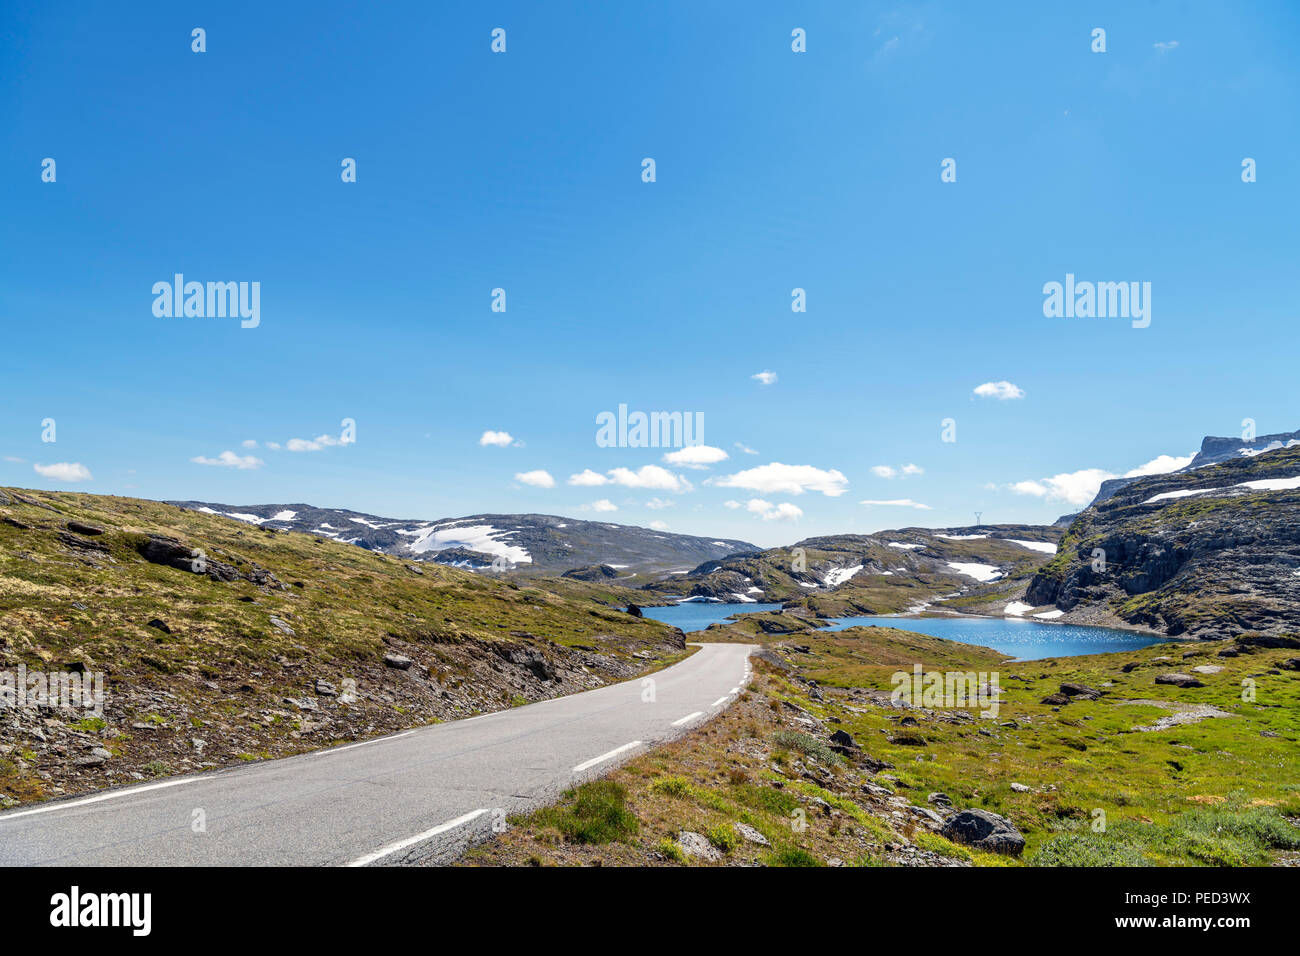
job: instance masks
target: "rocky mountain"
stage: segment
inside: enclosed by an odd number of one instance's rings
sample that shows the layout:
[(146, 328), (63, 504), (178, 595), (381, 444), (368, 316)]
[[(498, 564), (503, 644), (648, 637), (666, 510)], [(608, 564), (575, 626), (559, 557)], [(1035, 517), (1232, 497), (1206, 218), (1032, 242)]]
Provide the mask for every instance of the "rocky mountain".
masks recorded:
[(207, 514), (221, 515), (269, 529), (307, 533), (416, 561), (425, 561), (479, 571), (494, 567), (550, 573), (603, 564), (626, 575), (684, 570), (737, 552), (757, 550), (752, 543), (731, 539), (716, 539), (658, 531), (640, 527), (538, 514), (487, 514), (432, 520), (386, 518), (344, 509), (325, 509), (306, 504), (276, 504), (235, 506), (199, 501), (176, 501), (167, 503)]
[[(1249, 458), (1278, 449), (1300, 446), (1300, 430), (1255, 437), (1252, 441), (1234, 437), (1207, 436), (1203, 438), (1201, 447), (1190, 463), (1172, 474), (1180, 474), (1223, 462), (1240, 458)], [(1095, 505), (1106, 500), (1123, 488), (1141, 479), (1137, 477), (1121, 477), (1103, 481), (1091, 505)]]
[(997, 595), (1022, 589), (1030, 576), (1054, 555), (1061, 528), (1027, 525), (983, 525), (948, 529), (907, 528), (868, 535), (850, 534), (809, 538), (790, 546), (738, 554), (701, 564), (688, 573), (646, 587), (677, 598), (737, 602), (779, 602), (812, 615), (893, 613), (927, 604), (939, 598), (969, 598), (975, 593)]
[(1230, 439), (1207, 438), (1201, 449), (1204, 463), (1175, 473), (1134, 479), (1114, 489), (1077, 516), (1062, 537), (1059, 553), (1033, 577), (1025, 596), (1030, 605), (1055, 605), (1068, 621), (1141, 625), (1173, 635), (1215, 638), (1256, 631), (1270, 639), (1300, 630), (1300, 448), (1294, 433), (1261, 438), (1254, 449)]

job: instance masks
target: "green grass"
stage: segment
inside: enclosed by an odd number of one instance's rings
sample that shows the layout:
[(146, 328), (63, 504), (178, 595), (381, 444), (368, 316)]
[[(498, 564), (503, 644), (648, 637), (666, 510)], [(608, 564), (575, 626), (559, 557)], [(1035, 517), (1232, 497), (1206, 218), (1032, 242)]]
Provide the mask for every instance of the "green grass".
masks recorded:
[(563, 801), (559, 805), (538, 810), (530, 819), (534, 825), (554, 827), (570, 842), (582, 844), (601, 844), (618, 841), (627, 841), (637, 833), (639, 826), (637, 819), (626, 807), (626, 789), (613, 781), (598, 780), (586, 783), (565, 793)]

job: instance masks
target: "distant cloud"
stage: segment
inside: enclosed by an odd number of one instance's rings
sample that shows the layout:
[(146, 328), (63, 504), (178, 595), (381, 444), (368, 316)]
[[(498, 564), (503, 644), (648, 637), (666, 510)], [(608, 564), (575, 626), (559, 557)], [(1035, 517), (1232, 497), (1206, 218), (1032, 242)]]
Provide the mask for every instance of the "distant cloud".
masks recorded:
[(1027, 480), (1014, 483), (1009, 487), (1013, 493), (1043, 498), (1049, 500), (1064, 501), (1072, 505), (1085, 506), (1094, 498), (1103, 481), (1117, 476), (1103, 469), (1090, 468), (1036, 480)]
[(924, 473), (924, 469), (912, 463), (908, 463), (897, 469), (891, 466), (885, 465), (879, 465), (871, 467), (871, 471), (879, 477), (887, 479), (892, 479), (900, 475), (907, 476), (919, 475)]
[(248, 449), (255, 449), (258, 445), (258, 441), (250, 439), (248, 440), (244, 440), (241, 444), (242, 447)]
[(806, 491), (817, 491), (832, 497), (843, 494), (847, 488), (847, 478), (837, 470), (825, 470), (807, 465), (790, 465), (774, 462), (709, 481), (720, 487), (738, 488), (768, 494), (802, 494)]
[(1009, 490), (1017, 494), (1042, 498), (1051, 501), (1061, 501), (1080, 507), (1090, 504), (1098, 492), (1102, 483), (1106, 480), (1121, 477), (1131, 478), (1170, 473), (1188, 465), (1195, 456), (1191, 454), (1186, 456), (1162, 455), (1121, 475), (1098, 468), (1089, 468), (1045, 478), (1019, 481), (1008, 486)]
[(791, 503), (783, 503), (775, 505), (770, 502), (756, 498), (750, 500), (745, 506), (747, 511), (757, 514), (765, 521), (780, 520), (796, 520), (803, 516), (803, 511)]
[(669, 527), (667, 523), (660, 520), (650, 522), (649, 526), (651, 529), (661, 531), (666, 531)]
[(1161, 455), (1147, 463), (1125, 473), (1123, 477), (1136, 477), (1169, 473), (1187, 466), (1195, 457), (1195, 453), (1180, 457), (1165, 455)]
[(26, 463), (26, 460), (22, 458), (13, 456), (5, 456), (4, 459), (5, 461), (13, 463)]
[(505, 447), (513, 445), (516, 447), (522, 447), (523, 443), (515, 440), (510, 433), (503, 431), (485, 430), (478, 442), (480, 446)]
[(922, 510), (932, 510), (931, 506), (916, 502), (911, 499), (894, 499), (892, 500), (864, 500), (859, 503), (864, 506), (871, 507), (875, 506), (898, 507), (907, 507)]
[(608, 499), (600, 499), (588, 505), (583, 506), (583, 510), (590, 510), (598, 512), (610, 512), (617, 511), (618, 507)]
[(737, 509), (743, 506), (741, 504), (739, 501), (732, 500), (724, 501), (724, 507), (731, 509)]
[(329, 447), (341, 446), (349, 443), (330, 435), (322, 434), (314, 439), (308, 440), (293, 438), (286, 441), (286, 449), (292, 452), (314, 452)]
[(524, 484), (541, 488), (552, 488), (555, 484), (554, 478), (545, 470), (538, 469), (532, 471), (516, 473), (514, 479)]
[(995, 398), (999, 400), (1023, 399), (1026, 393), (1018, 386), (1006, 380), (996, 382), (987, 382), (976, 387), (973, 391), (974, 395), (984, 398)]
[(612, 469), (603, 475), (588, 469), (570, 476), (567, 483), (572, 486), (585, 487), (595, 487), (613, 484), (631, 488), (671, 491), (677, 493), (689, 492), (694, 487), (686, 479), (658, 465), (646, 465), (636, 471), (623, 467)]
[(276, 442), (271, 442), (269, 441), (264, 443), (266, 448), (277, 451), (281, 449), (280, 443)]
[(740, 442), (735, 442), (734, 447), (744, 453), (752, 455), (758, 455), (757, 451)]
[(1177, 48), (1179, 45), (1179, 41), (1175, 40), (1167, 41), (1157, 42), (1153, 45), (1155, 50), (1165, 53)]
[(76, 482), (93, 480), (93, 476), (87, 467), (79, 463), (57, 463), (45, 465), (36, 462), (33, 466), (35, 472), (46, 478), (66, 482)]
[(656, 511), (675, 506), (673, 500), (662, 499), (655, 497), (646, 502), (646, 507)]
[(778, 380), (777, 373), (769, 370), (765, 370), (751, 376), (751, 379), (755, 380), (766, 386), (773, 384)]
[(695, 469), (703, 469), (712, 464), (725, 460), (729, 457), (726, 451), (715, 447), (704, 445), (695, 445), (686, 447), (664, 454), (663, 459), (667, 464)]
[(190, 459), (193, 463), (207, 466), (230, 467), (242, 470), (252, 470), (263, 466), (264, 462), (255, 456), (241, 456), (229, 450), (221, 452), (216, 458), (197, 456)]

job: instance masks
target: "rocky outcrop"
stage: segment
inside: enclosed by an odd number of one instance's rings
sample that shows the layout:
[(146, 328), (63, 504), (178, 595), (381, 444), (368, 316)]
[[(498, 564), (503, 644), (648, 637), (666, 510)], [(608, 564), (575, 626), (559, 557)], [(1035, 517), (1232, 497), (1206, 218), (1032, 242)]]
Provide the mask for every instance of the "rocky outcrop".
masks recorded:
[(618, 576), (617, 570), (607, 565), (599, 564), (575, 568), (562, 572), (561, 577), (588, 582), (598, 582), (612, 580)]
[(1300, 448), (1284, 448), (1250, 457), (1240, 457), (1193, 471), (1136, 479), (1080, 514), (1067, 530), (1056, 558), (1040, 569), (1028, 586), (1025, 600), (1035, 606), (1052, 605), (1070, 614), (1069, 621), (1141, 625), (1173, 636), (1230, 637), (1246, 631), (1277, 635), (1300, 629), (1300, 488), (1290, 486), (1300, 475)]

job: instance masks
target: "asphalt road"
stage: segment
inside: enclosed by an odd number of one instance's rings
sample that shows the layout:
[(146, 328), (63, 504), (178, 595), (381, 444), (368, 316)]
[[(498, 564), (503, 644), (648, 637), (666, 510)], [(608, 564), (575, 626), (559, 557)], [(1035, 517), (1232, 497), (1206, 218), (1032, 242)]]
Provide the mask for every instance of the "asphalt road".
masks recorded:
[(489, 834), (507, 814), (542, 805), (571, 785), (593, 778), (650, 747), (679, 736), (726, 708), (749, 677), (751, 645), (706, 644), (688, 659), (652, 675), (653, 691), (634, 680), (558, 699), (279, 760), (185, 776), (0, 813), (0, 865), (381, 865), (444, 862)]

